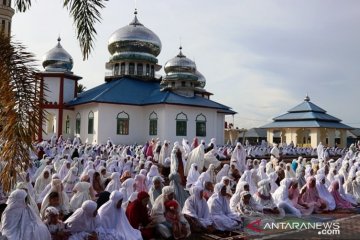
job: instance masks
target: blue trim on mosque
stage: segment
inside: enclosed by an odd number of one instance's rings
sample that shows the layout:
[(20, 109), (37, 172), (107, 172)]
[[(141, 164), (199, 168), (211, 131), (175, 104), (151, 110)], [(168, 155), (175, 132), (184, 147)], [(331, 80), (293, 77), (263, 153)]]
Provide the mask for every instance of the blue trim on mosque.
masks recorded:
[(73, 100), (67, 103), (67, 106), (71, 107), (73, 106), (95, 102), (102, 103), (133, 105), (138, 105), (140, 106), (156, 104), (171, 104), (191, 106), (218, 109), (218, 113), (232, 114), (236, 114), (236, 112), (232, 111), (230, 107), (221, 104), (216, 102), (199, 96), (187, 97), (179, 95), (170, 91), (161, 91), (159, 82), (155, 81), (143, 81), (138, 79), (123, 77), (123, 78), (107, 82), (80, 94)]

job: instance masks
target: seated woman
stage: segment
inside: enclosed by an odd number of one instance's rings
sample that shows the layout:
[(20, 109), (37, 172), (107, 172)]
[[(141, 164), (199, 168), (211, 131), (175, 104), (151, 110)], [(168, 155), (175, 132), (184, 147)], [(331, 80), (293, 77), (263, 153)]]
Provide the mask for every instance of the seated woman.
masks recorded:
[(335, 199), (333, 197), (329, 192), (326, 186), (325, 180), (326, 178), (324, 174), (317, 174), (316, 177), (316, 188), (319, 194), (319, 197), (326, 202), (327, 208), (326, 210), (333, 211), (336, 207)]
[(183, 207), (186, 200), (189, 196), (188, 191), (187, 193), (184, 189), (185, 185), (184, 187), (181, 182), (181, 177), (179, 173), (175, 172), (174, 172), (169, 175), (170, 184), (169, 182), (169, 184), (174, 190), (175, 198), (180, 205), (180, 209), (181, 208)]
[(182, 212), (189, 223), (191, 228), (192, 233), (193, 232), (212, 231), (212, 221), (210, 217), (209, 210), (206, 200), (203, 197), (203, 189), (200, 187), (196, 186), (192, 188), (192, 194), (185, 202), (185, 204), (182, 210)]
[(239, 216), (232, 212), (231, 212), (228, 201), (226, 198), (227, 194), (226, 192), (226, 188), (225, 184), (221, 183), (217, 183), (215, 186), (215, 193), (208, 199), (208, 204), (210, 215), (213, 221), (214, 221), (214, 225), (217, 230), (224, 231), (231, 231), (236, 230), (241, 228), (241, 224), (242, 222)]
[(297, 181), (289, 178), (284, 178), (280, 183), (280, 185), (276, 191), (274, 192), (272, 196), (276, 205), (280, 208), (284, 209), (285, 213), (294, 215), (297, 217), (301, 217), (301, 213), (293, 204), (289, 197), (289, 188)]
[(152, 206), (159, 195), (160, 196), (162, 194), (163, 182), (162, 178), (158, 176), (157, 176), (152, 179), (152, 184), (149, 190), (150, 202)]
[(59, 218), (59, 211), (54, 207), (49, 206), (45, 211), (45, 220), (44, 222), (48, 228), (50, 232), (52, 239), (53, 240), (67, 240), (69, 237), (69, 233), (65, 231), (65, 225)]
[(240, 200), (236, 210), (241, 216), (247, 218), (260, 217), (264, 217), (263, 211), (263, 207), (258, 204), (253, 200), (251, 195), (250, 192), (246, 191), (242, 191), (240, 194)]
[(68, 231), (72, 234), (69, 240), (82, 240), (86, 239), (91, 240), (96, 240), (100, 239), (100, 234), (99, 229), (101, 229), (101, 225), (99, 217), (97, 213), (97, 203), (91, 200), (86, 200), (81, 206), (81, 208), (77, 209), (65, 222)]
[(334, 180), (331, 184), (329, 188), (329, 191), (331, 195), (332, 195), (334, 199), (336, 204), (336, 208), (339, 209), (348, 209), (353, 208), (353, 206), (350, 202), (343, 198), (339, 192), (339, 182), (338, 180)]
[(140, 230), (135, 229), (130, 225), (128, 220), (122, 207), (123, 195), (119, 191), (115, 190), (110, 194), (110, 200), (100, 207), (98, 211), (101, 224), (103, 231), (101, 235), (103, 239), (115, 240), (120, 239), (138, 240), (142, 239)]
[(346, 193), (344, 188), (343, 186), (345, 182), (343, 175), (337, 175), (336, 177), (335, 175), (335, 180), (338, 180), (339, 184), (339, 190), (338, 190), (342, 198), (349, 202), (354, 206), (358, 205), (357, 204), (357, 202), (353, 195), (349, 194)]
[(172, 233), (174, 239), (183, 239), (187, 237), (188, 235), (186, 224), (182, 224), (181, 219), (180, 211), (180, 207), (177, 201), (173, 200), (172, 200), (165, 202), (165, 217), (167, 221), (167, 222), (171, 224)]
[(258, 184), (258, 189), (253, 198), (256, 202), (258, 205), (262, 206), (263, 210), (262, 208), (263, 213), (275, 215), (279, 217), (283, 217), (285, 214), (284, 210), (282, 208), (278, 208), (274, 201), (270, 192), (271, 190), (271, 184), (269, 179), (264, 179), (266, 180), (261, 180)]
[(301, 198), (298, 197), (300, 197), (300, 193), (298, 185), (299, 185), (299, 181), (294, 181), (289, 190), (288, 196), (292, 203), (295, 208), (298, 209), (301, 213), (301, 215), (310, 215), (314, 210), (314, 206), (302, 202)]
[(12, 192), (9, 197), (7, 201), (7, 206), (2, 215), (1, 220), (1, 226), (0, 230), (3, 236), (7, 237), (7, 239), (12, 240), (28, 239), (47, 240), (51, 240), (51, 236), (49, 231), (46, 226), (39, 217), (26, 202), (27, 192), (21, 189), (17, 189)]
[[(203, 195), (206, 201), (213, 195), (214, 191), (214, 186), (212, 182), (205, 182), (203, 188), (204, 186), (204, 190)], [(203, 186), (198, 186), (201, 187)]]
[(147, 240), (148, 239), (152, 239), (154, 236), (154, 227), (150, 224), (151, 222), (150, 215), (149, 215), (147, 206), (150, 202), (150, 195), (143, 191), (138, 193), (137, 198), (136, 200), (128, 204), (126, 211), (126, 215), (129, 221), (129, 222), (134, 229), (139, 229), (143, 238), (143, 239)]
[(41, 205), (41, 207), (40, 214), (43, 219), (44, 217), (45, 211), (48, 206), (52, 206), (58, 209), (58, 210), (60, 214), (60, 219), (63, 220), (63, 217), (69, 215), (70, 213), (70, 205), (68, 197), (64, 189), (62, 182), (58, 179), (54, 179), (51, 183), (51, 187), (50, 191), (45, 197)]
[(326, 201), (320, 198), (319, 194), (316, 187), (316, 181), (315, 177), (311, 176), (307, 179), (307, 182), (305, 186), (300, 190), (300, 196), (301, 202), (306, 204), (309, 205), (313, 205), (314, 207), (314, 212), (318, 213), (323, 211), (327, 208)]
[(81, 206), (85, 201), (94, 199), (94, 191), (92, 187), (90, 182), (90, 178), (88, 175), (84, 175), (82, 178), (81, 182), (77, 183), (72, 191), (75, 192), (70, 201), (70, 210), (74, 212), (75, 211), (79, 208), (81, 207)]
[(120, 177), (120, 173), (116, 172), (112, 173), (110, 177), (111, 179), (111, 180), (108, 184), (105, 189), (105, 191), (112, 193), (114, 191), (119, 191), (119, 190), (121, 186)]
[[(153, 207), (151, 211), (151, 216), (153, 224), (155, 224), (158, 232), (165, 238), (169, 238), (173, 236), (172, 231), (172, 227), (171, 223), (166, 220), (165, 216), (166, 212), (165, 203), (168, 201), (174, 200), (174, 190), (171, 186), (167, 186), (162, 189), (162, 193), (155, 201)], [(187, 231), (187, 236), (191, 235), (190, 227), (186, 220), (181, 214), (180, 208), (179, 207), (180, 220), (183, 225), (186, 225)]]
[(104, 191), (104, 189), (102, 185), (102, 184), (101, 180), (102, 182), (101, 176), (99, 172), (95, 172), (93, 176), (93, 178), (92, 185), (95, 192), (95, 194), (100, 193)]
[(187, 175), (186, 188), (190, 189), (197, 180), (199, 178), (200, 174), (198, 170), (198, 167), (196, 163), (192, 163), (189, 171), (188, 175)]

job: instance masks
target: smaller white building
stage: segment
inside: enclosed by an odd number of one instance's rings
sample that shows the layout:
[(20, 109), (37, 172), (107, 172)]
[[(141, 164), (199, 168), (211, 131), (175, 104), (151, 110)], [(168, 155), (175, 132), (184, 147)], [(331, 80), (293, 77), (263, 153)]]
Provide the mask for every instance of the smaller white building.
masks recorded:
[(42, 128), (38, 136), (39, 140), (50, 139), (53, 135), (69, 137), (79, 136), (83, 142), (94, 143), (106, 143), (109, 136), (115, 144), (141, 144), (152, 138), (166, 139), (173, 142), (183, 138), (191, 139), (197, 137), (208, 141), (215, 136), (219, 144), (224, 144), (224, 136), (225, 114), (236, 114), (229, 107), (210, 100), (210, 93), (204, 89), (206, 82), (205, 78), (197, 69), (195, 63), (184, 55), (181, 46), (179, 54), (165, 64), (164, 68), (166, 75), (160, 78), (155, 78), (155, 72), (161, 69), (157, 59), (161, 49), (161, 42), (157, 35), (140, 23), (135, 12), (135, 18), (130, 24), (114, 32), (109, 39), (108, 49), (111, 55), (106, 65), (108, 72), (104, 83), (77, 96), (77, 84), (81, 77), (72, 74), (73, 61), (70, 55), (62, 48), (59, 38), (57, 46), (44, 55), (43, 65), (46, 71), (40, 72), (42, 88), (41, 92), (43, 109), (47, 111), (46, 118), (41, 121)]

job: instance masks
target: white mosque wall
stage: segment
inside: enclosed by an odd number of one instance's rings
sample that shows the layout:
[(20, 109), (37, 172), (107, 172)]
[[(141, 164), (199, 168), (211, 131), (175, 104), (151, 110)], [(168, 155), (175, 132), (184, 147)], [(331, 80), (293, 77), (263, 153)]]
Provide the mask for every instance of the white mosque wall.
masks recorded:
[(69, 102), (69, 101), (74, 99), (75, 95), (74, 97), (76, 81), (70, 79), (66, 79), (65, 77), (64, 82), (64, 90), (63, 101), (65, 102)]
[[(80, 134), (73, 134), (80, 137), (82, 142), (85, 143), (93, 144), (98, 143), (98, 137), (101, 131), (102, 131), (99, 127), (99, 109), (101, 104), (96, 103), (92, 103), (90, 104), (86, 104), (77, 106), (74, 111), (74, 114), (72, 120), (73, 124), (72, 127), (72, 131), (75, 132), (75, 125), (77, 113), (79, 113), (81, 118), (80, 130)], [(90, 112), (93, 112), (94, 116), (94, 129), (93, 134), (89, 134), (88, 131), (88, 119)]]
[(58, 77), (44, 77), (44, 82), (47, 89), (47, 91), (44, 91), (44, 100), (48, 102), (55, 102), (59, 103), (60, 84), (60, 78)]
[(217, 113), (217, 117), (216, 126), (215, 128), (217, 132), (216, 135), (216, 143), (219, 145), (221, 145), (225, 144), (225, 114), (221, 113)]
[(45, 109), (46, 112), (45, 113), (44, 119), (42, 127), (43, 131), (42, 135), (44, 140), (49, 140), (55, 133), (57, 136), (58, 130), (58, 125), (59, 113), (57, 109)]

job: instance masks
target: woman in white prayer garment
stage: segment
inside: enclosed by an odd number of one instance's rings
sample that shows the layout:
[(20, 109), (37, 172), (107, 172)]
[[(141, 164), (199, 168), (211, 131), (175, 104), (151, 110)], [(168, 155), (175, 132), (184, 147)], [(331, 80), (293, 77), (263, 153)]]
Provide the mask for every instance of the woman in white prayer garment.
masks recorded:
[(196, 163), (193, 163), (191, 166), (190, 170), (187, 177), (186, 186), (187, 189), (190, 189), (195, 182), (196, 182), (200, 175), (199, 170), (198, 172), (198, 167)]
[(94, 199), (94, 191), (90, 183), (90, 181), (89, 176), (85, 175), (82, 179), (82, 181), (76, 184), (73, 190), (74, 190), (75, 194), (73, 196), (70, 201), (70, 210), (73, 211), (81, 207), (81, 206), (85, 201)]
[(79, 177), (77, 176), (78, 168), (76, 167), (72, 167), (69, 171), (68, 173), (62, 181), (63, 185), (64, 185), (64, 189), (68, 196), (69, 197), (73, 196), (72, 195), (72, 191), (76, 183), (79, 182)]
[(316, 187), (320, 197), (321, 198), (325, 201), (326, 201), (327, 209), (325, 209), (331, 211), (335, 210), (336, 206), (336, 203), (334, 198), (330, 193), (325, 185), (325, 175), (323, 174), (317, 174), (316, 177)]
[(72, 234), (69, 240), (78, 240), (91, 239), (104, 240), (107, 238), (102, 238), (101, 235), (102, 231), (100, 219), (97, 213), (97, 203), (91, 200), (87, 200), (65, 221), (67, 227), (66, 229)]
[(106, 185), (105, 191), (112, 193), (114, 191), (119, 191), (119, 190), (121, 186), (120, 177), (120, 173), (116, 172), (115, 172), (111, 174), (111, 179), (112, 179), (107, 186)]
[(217, 173), (216, 177), (216, 181), (217, 183), (221, 181), (222, 177), (228, 177), (229, 175), (229, 170), (230, 168), (229, 164), (224, 164), (224, 165), (221, 170)]
[(286, 164), (285, 173), (285, 178), (296, 178), (296, 174), (292, 167), (291, 168), (291, 164), (289, 163)]
[(343, 186), (344, 184), (344, 177), (341, 175), (336, 175), (334, 179), (339, 181), (339, 190), (338, 190), (342, 198), (343, 198), (347, 201), (354, 205), (357, 205), (357, 202), (353, 195), (349, 194), (346, 193)]
[(1, 228), (0, 230), (3, 236), (10, 240), (23, 240), (27, 239), (46, 240), (51, 240), (51, 235), (46, 226), (39, 217), (27, 203), (27, 192), (21, 189), (17, 189), (12, 192), (9, 197), (7, 201), (7, 206), (5, 210), (2, 215), (1, 224)]
[(36, 199), (38, 197), (44, 189), (51, 181), (50, 174), (50, 169), (46, 167), (36, 180), (34, 188), (35, 192)]
[(253, 194), (256, 192), (257, 188), (254, 181), (253, 182), (252, 173), (250, 170), (245, 170), (242, 176), (241, 175), (240, 181), (244, 181), (248, 183), (249, 183), (249, 187), (250, 187), (249, 191), (252, 195)]
[(103, 231), (103, 238), (109, 240), (117, 240), (121, 239), (132, 240), (142, 240), (141, 232), (138, 230), (133, 228), (130, 224), (128, 220), (122, 207), (123, 198), (124, 196), (120, 192), (115, 190), (110, 194), (110, 200), (103, 205), (99, 208), (98, 212), (102, 227)]
[(227, 196), (225, 184), (221, 183), (217, 183), (215, 186), (214, 193), (208, 200), (208, 205), (210, 214), (212, 219), (214, 223), (214, 227), (218, 230), (223, 231), (233, 231), (241, 228), (241, 224), (242, 222), (239, 216), (234, 213), (230, 211), (229, 203), (225, 196)]
[(245, 171), (246, 169), (245, 163), (246, 161), (246, 156), (247, 156), (245, 148), (238, 142), (234, 150), (233, 150), (230, 162), (232, 163), (236, 163), (237, 165), (237, 167), (241, 173)]
[(192, 188), (192, 194), (185, 202), (185, 204), (182, 210), (182, 212), (189, 223), (191, 227), (191, 231), (194, 232), (200, 232), (206, 230), (212, 225), (212, 221), (209, 213), (209, 209), (206, 201), (203, 197), (203, 189), (204, 188), (196, 186)]
[(352, 181), (352, 189), (353, 195), (357, 202), (358, 203), (360, 203), (360, 172), (359, 170), (356, 174), (356, 176), (355, 180)]
[(280, 185), (276, 191), (272, 194), (272, 196), (276, 205), (280, 208), (284, 209), (285, 213), (293, 214), (297, 217), (301, 217), (301, 211), (294, 207), (294, 206), (292, 202), (289, 198), (289, 189), (295, 180), (287, 178), (283, 178), (285, 179), (281, 180)]
[(189, 153), (188, 156), (187, 163), (184, 170), (185, 176), (187, 176), (191, 167), (191, 166), (194, 162), (198, 167), (198, 172), (201, 173), (202, 173), (204, 166), (204, 157), (205, 153), (204, 150), (204, 146), (205, 145), (201, 144), (198, 146)]
[(271, 188), (270, 192), (273, 193), (274, 193), (279, 186), (278, 186), (276, 182), (278, 178), (278, 174), (275, 172), (273, 172), (268, 175), (269, 177), (269, 179), (271, 187)]

